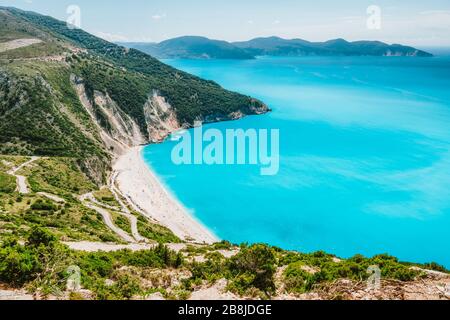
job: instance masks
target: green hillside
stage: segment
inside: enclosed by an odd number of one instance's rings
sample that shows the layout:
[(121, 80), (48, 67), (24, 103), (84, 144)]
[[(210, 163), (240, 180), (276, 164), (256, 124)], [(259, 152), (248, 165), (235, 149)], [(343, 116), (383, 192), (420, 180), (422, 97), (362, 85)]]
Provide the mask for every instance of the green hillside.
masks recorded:
[[(7, 154), (75, 157), (90, 176), (99, 183), (104, 180), (109, 165), (110, 151), (104, 144), (100, 136), (97, 123), (107, 132), (111, 132), (111, 124), (103, 110), (96, 105), (94, 93), (99, 92), (111, 98), (117, 105), (123, 117), (129, 117), (137, 123), (145, 140), (150, 141), (148, 133), (152, 124), (148, 122), (144, 113), (144, 106), (156, 91), (173, 109), (181, 126), (190, 127), (195, 120), (216, 121), (231, 118), (236, 111), (244, 115), (269, 111), (267, 107), (255, 99), (225, 90), (215, 83), (198, 78), (165, 65), (148, 55), (136, 50), (130, 50), (105, 41), (78, 29), (69, 29), (65, 23), (49, 17), (12, 8), (0, 8), (0, 44), (7, 48), (9, 40), (34, 39), (42, 42), (26, 46), (0, 51), (0, 153)], [(88, 111), (82, 104), (73, 83), (74, 78), (81, 79), (94, 110), (96, 121), (92, 121)]]
[(431, 54), (415, 48), (398, 44), (391, 45), (378, 41), (361, 41), (349, 42), (343, 39), (337, 39), (324, 42), (312, 42), (300, 39), (285, 39), (277, 37), (256, 38), (248, 41), (236, 42), (231, 43), (224, 41), (214, 40), (202, 37), (190, 36), (186, 36), (167, 40), (160, 43), (123, 43), (126, 47), (134, 48), (163, 59), (253, 59), (257, 56), (283, 56), (288, 57), (311, 56), (406, 56), (431, 57)]
[(238, 48), (231, 44), (225, 41), (213, 40), (204, 37), (192, 36), (185, 36), (164, 41), (160, 43), (125, 43), (122, 45), (136, 49), (149, 54), (155, 57), (163, 59), (177, 58), (186, 59), (254, 59), (254, 56), (242, 49)]
[(251, 113), (252, 107), (263, 107), (261, 103), (251, 98), (224, 90), (218, 85), (211, 81), (207, 81), (175, 69), (160, 62), (156, 59), (135, 49), (127, 49), (96, 37), (79, 29), (69, 29), (65, 23), (52, 18), (29, 12), (22, 11), (15, 9), (8, 9), (11, 13), (48, 32), (53, 36), (62, 41), (66, 41), (76, 46), (87, 49), (89, 53), (103, 59), (117, 67), (122, 67), (131, 73), (135, 72), (143, 76), (147, 87), (142, 88), (142, 93), (138, 90), (130, 93), (131, 97), (137, 94), (141, 101), (149, 94), (147, 88), (159, 90), (176, 109), (181, 121), (191, 123), (195, 119), (218, 114), (225, 115), (240, 110), (246, 114)]
[(300, 39), (293, 39), (289, 40), (276, 37), (269, 37), (265, 38), (258, 38), (247, 41), (232, 43), (237, 47), (255, 55), (284, 56), (406, 56), (431, 57), (432, 55), (428, 53), (409, 46), (405, 46), (398, 44), (391, 45), (378, 41), (360, 41), (350, 42), (343, 39), (336, 39), (324, 42), (312, 42)]

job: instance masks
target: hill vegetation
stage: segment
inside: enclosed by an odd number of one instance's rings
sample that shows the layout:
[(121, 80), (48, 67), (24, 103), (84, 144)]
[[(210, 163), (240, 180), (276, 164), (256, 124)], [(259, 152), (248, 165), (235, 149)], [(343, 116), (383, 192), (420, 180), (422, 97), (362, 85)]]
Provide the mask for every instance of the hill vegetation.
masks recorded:
[[(98, 189), (78, 167), (73, 158), (50, 157), (39, 158), (17, 172), (26, 178), (31, 191), (26, 194), (19, 193), (16, 187), (16, 180), (8, 172), (13, 168), (30, 161), (30, 157), (0, 156), (0, 285), (14, 290), (22, 289), (35, 294), (40, 298), (79, 299), (145, 299), (154, 296), (167, 299), (185, 299), (220, 285), (235, 298), (252, 298), (269, 299), (282, 297), (291, 299), (306, 298), (342, 299), (351, 297), (335, 285), (343, 280), (356, 284), (366, 281), (370, 275), (367, 271), (369, 267), (375, 265), (379, 267), (383, 281), (393, 281), (396, 285), (395, 295), (389, 298), (399, 298), (404, 286), (430, 281), (430, 271), (424, 272), (424, 268), (439, 271), (439, 277), (445, 277), (446, 269), (438, 264), (416, 265), (401, 262), (394, 257), (384, 254), (369, 258), (357, 255), (349, 259), (341, 259), (323, 252), (303, 253), (288, 251), (262, 244), (246, 245), (234, 245), (225, 241), (211, 245), (189, 244), (181, 241), (163, 226), (156, 224), (130, 208), (133, 215), (139, 217), (139, 231), (147, 240), (148, 248), (134, 251), (127, 248), (127, 244), (102, 221), (102, 217), (82, 200), (84, 194), (92, 192), (96, 202), (108, 208), (120, 206), (109, 187)], [(95, 244), (109, 243), (122, 244), (124, 248), (108, 252), (75, 250), (70, 248), (70, 243), (82, 243), (87, 240)], [(82, 290), (66, 291), (67, 281), (79, 269)], [(129, 221), (123, 220), (114, 222), (125, 231), (131, 233)]]
[[(173, 110), (180, 127), (190, 127), (195, 120), (216, 121), (269, 111), (264, 104), (252, 98), (224, 90), (214, 82), (203, 80), (172, 68), (141, 52), (112, 44), (80, 30), (69, 29), (63, 22), (34, 13), (0, 7), (0, 44), (19, 39), (40, 40), (0, 52), (0, 289), (24, 291), (42, 299), (146, 299), (154, 296), (167, 299), (184, 299), (224, 283), (223, 290), (238, 298), (257, 298), (268, 299), (280, 297), (299, 298), (333, 288), (336, 282), (342, 280), (358, 283), (368, 278), (367, 267), (373, 264), (379, 265), (384, 279), (395, 281), (399, 290), (412, 283), (430, 281), (423, 267), (445, 273), (439, 277), (447, 277), (445, 268), (434, 263), (423, 266), (408, 264), (386, 254), (368, 258), (359, 255), (346, 260), (321, 252), (307, 254), (288, 251), (262, 244), (235, 245), (225, 241), (211, 245), (184, 242), (164, 226), (153, 220), (125, 198), (109, 180), (111, 163), (118, 152), (114, 146), (127, 146), (128, 140), (121, 138), (117, 132), (136, 127), (146, 143), (151, 140), (150, 129), (166, 123), (161, 118), (170, 117), (170, 113), (158, 113), (163, 106)], [(69, 288), (78, 272), (81, 290)], [(323, 295), (318, 298), (350, 298), (340, 291), (338, 295)]]
[(398, 44), (389, 45), (379, 41), (361, 41), (349, 42), (343, 39), (336, 39), (324, 42), (311, 42), (300, 39), (296, 39), (288, 40), (277, 37), (270, 37), (266, 38), (258, 38), (248, 41), (232, 43), (237, 47), (248, 51), (255, 55), (286, 56), (406, 56), (429, 57), (433, 55), (415, 48)]
[(204, 37), (190, 36), (185, 36), (167, 40), (157, 44), (153, 43), (122, 43), (122, 45), (128, 47), (136, 49), (151, 55), (159, 59), (169, 59), (173, 58), (190, 59), (252, 59), (255, 57), (245, 50), (239, 48), (225, 41), (213, 40)]
[[(185, 250), (176, 252), (161, 244), (149, 250), (135, 252), (127, 250), (90, 253), (71, 251), (47, 230), (39, 227), (32, 227), (25, 238), (25, 244), (20, 244), (15, 238), (6, 238), (0, 244), (0, 281), (16, 288), (24, 287), (44, 298), (49, 296), (58, 298), (111, 300), (122, 299), (145, 299), (157, 293), (159, 297), (167, 299), (187, 299), (200, 288), (206, 286), (213, 286), (225, 278), (228, 284), (226, 290), (238, 297), (269, 299), (281, 295), (287, 295), (292, 299), (311, 296), (315, 292), (325, 292), (337, 282), (343, 279), (358, 282), (368, 280), (367, 268), (375, 263), (380, 266), (383, 278), (398, 282), (398, 288), (414, 281), (427, 281), (427, 273), (418, 269), (412, 269), (410, 265), (399, 262), (396, 258), (386, 255), (379, 255), (372, 258), (357, 256), (345, 261), (321, 252), (309, 254), (289, 253), (279, 249), (260, 244), (240, 246), (237, 254), (230, 258), (224, 257), (218, 249), (237, 248), (226, 242), (206, 247), (189, 247)], [(72, 265), (79, 268), (81, 284), (85, 291), (67, 293), (65, 286)], [(192, 260), (191, 254), (202, 254), (204, 261), (199, 263)], [(345, 299), (345, 293), (341, 293), (331, 298), (338, 299)]]
[[(244, 115), (267, 112), (268, 108), (262, 103), (250, 97), (227, 91), (212, 81), (206, 81), (170, 67), (137, 50), (129, 49), (107, 42), (79, 29), (69, 29), (65, 23), (49, 17), (12, 8), (0, 8), (1, 42), (13, 39), (39, 39), (41, 43), (0, 52), (0, 153), (6, 154), (72, 157), (78, 159), (79, 164), (96, 183), (104, 182), (112, 155), (110, 147), (106, 146), (98, 125), (110, 134), (113, 126), (105, 111), (95, 102), (95, 94), (99, 93), (111, 98), (118, 108), (118, 112), (127, 120), (137, 123), (144, 141), (152, 141), (149, 133), (156, 125), (145, 113), (150, 100), (156, 94), (164, 98), (173, 111), (180, 127), (191, 127), (195, 120), (214, 121), (231, 118), (237, 113)], [(74, 83), (75, 78), (84, 86), (93, 109), (94, 119), (83, 103)]]
[(158, 43), (122, 43), (122, 45), (140, 50), (161, 59), (181, 58), (192, 59), (253, 59), (257, 56), (286, 56), (290, 57), (305, 56), (407, 56), (428, 57), (433, 56), (426, 52), (407, 46), (397, 44), (389, 45), (385, 43), (377, 41), (361, 41), (349, 42), (343, 39), (337, 39), (324, 42), (311, 42), (300, 39), (296, 39), (288, 40), (277, 37), (257, 38), (247, 41), (229, 43), (229, 42), (208, 39), (203, 37), (196, 37), (190, 36), (171, 39)]
[[(154, 58), (137, 50), (125, 48), (98, 38), (80, 29), (69, 29), (65, 23), (52, 18), (33, 13), (12, 9), (8, 9), (14, 14), (48, 32), (61, 41), (67, 41), (73, 45), (86, 49), (90, 52), (89, 59), (93, 55), (117, 68), (123, 68), (129, 77), (141, 76), (141, 85), (145, 86), (142, 82), (146, 82), (147, 88), (140, 88), (139, 97), (148, 96), (151, 91), (144, 91), (149, 87), (160, 92), (177, 111), (180, 122), (192, 124), (193, 120), (200, 119), (219, 114), (226, 115), (233, 112), (241, 111), (245, 114), (252, 113), (253, 108), (257, 107), (262, 109), (266, 108), (262, 103), (254, 99), (224, 90), (217, 84), (211, 81), (207, 81), (165, 65)], [(120, 88), (120, 83), (113, 83), (111, 87)], [(142, 108), (142, 103), (132, 106)], [(134, 96), (135, 91), (129, 94)]]

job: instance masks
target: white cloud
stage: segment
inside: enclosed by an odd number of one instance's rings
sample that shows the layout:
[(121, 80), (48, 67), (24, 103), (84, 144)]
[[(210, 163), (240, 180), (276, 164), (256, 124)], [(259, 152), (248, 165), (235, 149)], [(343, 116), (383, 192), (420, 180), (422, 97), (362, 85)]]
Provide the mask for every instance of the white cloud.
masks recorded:
[(152, 16), (152, 19), (155, 20), (159, 20), (163, 19), (167, 17), (168, 16), (164, 13), (165, 14), (156, 14)]

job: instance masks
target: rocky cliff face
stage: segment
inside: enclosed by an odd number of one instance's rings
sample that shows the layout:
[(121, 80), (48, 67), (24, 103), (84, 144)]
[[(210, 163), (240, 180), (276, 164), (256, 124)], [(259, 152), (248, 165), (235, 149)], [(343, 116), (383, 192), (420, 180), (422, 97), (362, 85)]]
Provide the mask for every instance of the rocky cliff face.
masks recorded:
[[(182, 127), (177, 119), (176, 112), (156, 90), (150, 95), (146, 103), (142, 106), (146, 124), (147, 132), (143, 132), (137, 123), (131, 117), (121, 110), (117, 103), (107, 94), (95, 90), (93, 99), (89, 98), (84, 84), (82, 79), (72, 75), (72, 83), (82, 104), (96, 125), (102, 140), (107, 149), (116, 157), (124, 153), (130, 147), (151, 143), (157, 143), (162, 141), (171, 133)], [(99, 111), (106, 117), (101, 120), (95, 108), (99, 108)]]
[[(117, 156), (123, 154), (129, 147), (152, 143), (159, 143), (163, 141), (172, 133), (180, 129), (190, 128), (192, 125), (188, 123), (180, 123), (177, 117), (176, 111), (156, 89), (149, 95), (148, 99), (142, 108), (145, 117), (146, 131), (141, 130), (138, 124), (131, 117), (121, 110), (117, 103), (107, 94), (98, 91), (94, 91), (94, 97), (92, 102), (88, 97), (85, 86), (82, 79), (72, 75), (72, 82), (80, 100), (96, 125), (103, 142), (108, 150), (112, 152), (113, 156)], [(209, 123), (222, 121), (237, 120), (247, 116), (242, 110), (228, 114), (217, 114), (199, 118), (198, 121)], [(248, 112), (254, 114), (262, 114), (268, 112), (268, 108), (264, 105), (254, 105)], [(105, 115), (105, 119), (99, 119), (98, 114), (94, 108), (99, 108), (101, 113)], [(106, 123), (102, 123), (106, 118)]]
[(144, 106), (144, 110), (145, 118), (148, 130), (147, 135), (148, 141), (153, 142), (161, 142), (171, 133), (181, 128), (182, 126), (177, 118), (176, 113), (172, 106), (156, 91), (154, 91)]

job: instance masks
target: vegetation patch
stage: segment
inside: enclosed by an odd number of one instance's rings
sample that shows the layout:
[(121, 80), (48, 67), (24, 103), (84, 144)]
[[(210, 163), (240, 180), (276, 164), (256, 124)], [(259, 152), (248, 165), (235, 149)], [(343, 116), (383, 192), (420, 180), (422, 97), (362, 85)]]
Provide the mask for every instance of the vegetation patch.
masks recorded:
[[(385, 254), (367, 258), (361, 255), (357, 255), (347, 260), (339, 260), (334, 257), (323, 252), (318, 252), (311, 254), (307, 254), (293, 253), (283, 254), (280, 260), (281, 265), (287, 266), (284, 275), (287, 291), (294, 293), (303, 293), (311, 291), (321, 285), (332, 282), (339, 279), (346, 279), (356, 281), (366, 281), (370, 275), (367, 271), (370, 266), (377, 266), (381, 271), (381, 276), (386, 279), (391, 279), (403, 281), (411, 281), (421, 274), (418, 271), (411, 269), (409, 265), (399, 262), (397, 258)], [(318, 272), (310, 272), (304, 267), (315, 268)]]
[(99, 203), (104, 203), (108, 205), (113, 207), (120, 208), (120, 205), (116, 200), (114, 196), (110, 190), (106, 187), (105, 187), (93, 192), (93, 194), (97, 201), (101, 202)]
[(138, 230), (141, 236), (154, 241), (161, 243), (180, 243), (182, 242), (178, 237), (174, 235), (172, 231), (165, 227), (160, 225), (149, 222), (149, 220), (141, 215), (138, 215)]
[(72, 158), (41, 158), (35, 162), (33, 166), (23, 169), (22, 173), (28, 176), (28, 180), (30, 184), (31, 188), (34, 192), (47, 192), (62, 196), (71, 197), (72, 194), (83, 194), (95, 190), (96, 188), (95, 184), (82, 172), (76, 159)]
[(12, 193), (15, 191), (16, 187), (16, 181), (15, 177), (2, 172), (0, 172), (0, 193)]

